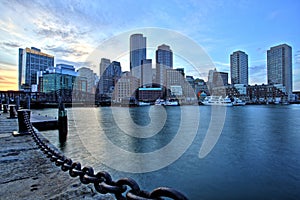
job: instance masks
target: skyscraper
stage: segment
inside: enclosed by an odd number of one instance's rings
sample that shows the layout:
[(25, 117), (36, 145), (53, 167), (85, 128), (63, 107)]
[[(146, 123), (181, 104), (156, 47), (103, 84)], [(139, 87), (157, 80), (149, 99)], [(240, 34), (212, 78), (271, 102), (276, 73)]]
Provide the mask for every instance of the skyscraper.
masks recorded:
[(241, 51), (234, 51), (230, 56), (230, 64), (231, 80), (231, 84), (241, 84), (248, 85), (248, 56), (245, 52)]
[(105, 70), (110, 64), (110, 62), (111, 64), (110, 59), (105, 58), (101, 58), (100, 67), (99, 75), (101, 78), (101, 76)]
[(268, 84), (281, 84), (285, 86), (287, 94), (292, 94), (292, 87), (293, 89), (292, 82), (292, 47), (286, 44), (282, 44), (280, 45), (269, 48), (271, 49), (267, 51), (267, 74)]
[(158, 48), (156, 51), (156, 82), (161, 85), (161, 86), (166, 85), (166, 69), (172, 69), (173, 67), (173, 53), (171, 49), (170, 50), (170, 46), (164, 44), (160, 46), (158, 46)]
[(99, 93), (107, 95), (111, 97), (112, 94), (114, 90), (114, 88), (117, 82), (121, 77), (122, 73), (121, 69), (121, 65), (120, 62), (114, 61), (105, 69), (105, 70), (100, 78), (99, 83)]
[(144, 87), (152, 87), (152, 59), (145, 59), (143, 60), (142, 60), (141, 77), (141, 85)]
[(141, 79), (141, 68), (142, 60), (146, 59), (146, 38), (145, 36), (144, 38), (142, 34), (134, 34), (130, 36), (130, 70), (133, 76), (139, 79)]
[(29, 48), (24, 48), (26, 49), (19, 48), (19, 73), (18, 82), (19, 90), (24, 89), (30, 91), (35, 91), (37, 90), (37, 86), (38, 78), (37, 73), (41, 71), (45, 71), (48, 67), (53, 67), (54, 65), (54, 56), (41, 52), (41, 50), (37, 48), (33, 47)]

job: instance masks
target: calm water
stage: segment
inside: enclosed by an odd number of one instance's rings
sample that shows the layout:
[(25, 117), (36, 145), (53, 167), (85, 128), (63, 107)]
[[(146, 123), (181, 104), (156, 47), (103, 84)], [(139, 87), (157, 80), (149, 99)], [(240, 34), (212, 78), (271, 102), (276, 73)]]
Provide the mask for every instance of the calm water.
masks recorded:
[[(134, 178), (143, 189), (150, 190), (159, 186), (166, 186), (175, 188), (187, 195), (191, 199), (300, 199), (300, 105), (276, 106), (269, 106), (249, 106), (228, 108), (220, 113), (213, 111), (211, 107), (200, 106), (162, 107), (112, 108), (108, 107), (92, 108), (74, 108), (68, 110), (69, 126), (68, 142), (63, 148), (59, 145), (57, 131), (42, 132), (51, 142), (61, 148), (63, 152), (74, 160), (79, 161), (84, 165), (92, 165), (96, 171), (107, 170), (112, 174), (114, 180), (125, 176)], [(199, 151), (208, 129), (213, 129), (216, 124), (221, 127), (221, 134), (211, 152), (203, 158), (199, 158)], [(150, 154), (166, 146), (176, 140), (180, 140), (166, 154), (148, 160), (138, 159), (134, 155), (140, 153)], [(191, 141), (191, 145), (187, 147), (182, 156), (173, 163), (155, 171), (151, 171), (150, 167), (161, 166), (174, 154), (184, 148), (185, 141)], [(34, 110), (33, 113), (53, 116), (57, 117), (57, 110), (49, 109)], [(140, 165), (140, 171), (147, 169), (152, 172), (136, 173), (123, 171), (137, 170), (136, 164)], [(121, 152), (114, 152), (115, 146), (124, 150)], [(177, 137), (179, 130), (183, 130), (183, 137)], [(112, 169), (116, 166), (121, 166), (122, 169)], [(212, 119), (213, 114), (219, 115)], [(224, 125), (221, 123), (224, 116)]]

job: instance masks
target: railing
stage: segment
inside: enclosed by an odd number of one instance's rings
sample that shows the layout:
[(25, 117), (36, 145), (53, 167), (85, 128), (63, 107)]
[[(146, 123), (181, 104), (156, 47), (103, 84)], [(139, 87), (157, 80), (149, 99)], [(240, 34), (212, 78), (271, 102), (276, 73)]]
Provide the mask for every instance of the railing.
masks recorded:
[(170, 198), (176, 200), (186, 200), (187, 198), (181, 193), (171, 188), (163, 187), (159, 187), (150, 192), (142, 190), (140, 188), (136, 181), (131, 178), (123, 178), (113, 181), (111, 176), (107, 171), (102, 171), (95, 173), (93, 168), (89, 166), (82, 167), (80, 162), (73, 162), (72, 159), (66, 157), (56, 150), (55, 150), (50, 147), (40, 139), (38, 135), (31, 125), (29, 117), (28, 112), (25, 111), (17, 114), (23, 114), (24, 123), (25, 123), (28, 133), (30, 133), (35, 142), (40, 149), (56, 166), (60, 167), (63, 172), (69, 171), (69, 175), (72, 177), (79, 177), (81, 183), (86, 184), (94, 184), (94, 188), (101, 194), (111, 193), (119, 200), (126, 200), (124, 199), (133, 200), (152, 200), (156, 199), (160, 200), (164, 197)]

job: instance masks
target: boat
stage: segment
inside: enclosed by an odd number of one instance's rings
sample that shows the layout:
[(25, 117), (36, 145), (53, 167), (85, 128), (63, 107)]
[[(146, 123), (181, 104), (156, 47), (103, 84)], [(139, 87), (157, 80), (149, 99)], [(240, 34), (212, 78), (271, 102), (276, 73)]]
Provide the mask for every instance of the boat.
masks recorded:
[(177, 99), (168, 99), (170, 100), (166, 100), (165, 105), (168, 106), (179, 106), (179, 103)]
[(146, 102), (140, 101), (138, 102), (138, 106), (150, 106), (151, 105), (150, 102)]
[(164, 99), (162, 99), (158, 98), (155, 102), (155, 105), (165, 105), (166, 103)]
[(242, 106), (246, 105), (246, 102), (245, 101), (238, 98), (234, 98), (233, 105), (234, 106)]
[(167, 100), (161, 99), (160, 98), (155, 101), (155, 105), (170, 106), (178, 106), (180, 105), (177, 99), (169, 99)]
[(222, 96), (207, 96), (202, 102), (203, 105), (216, 106), (233, 106), (233, 103), (232, 103), (230, 98), (228, 97), (223, 98)]

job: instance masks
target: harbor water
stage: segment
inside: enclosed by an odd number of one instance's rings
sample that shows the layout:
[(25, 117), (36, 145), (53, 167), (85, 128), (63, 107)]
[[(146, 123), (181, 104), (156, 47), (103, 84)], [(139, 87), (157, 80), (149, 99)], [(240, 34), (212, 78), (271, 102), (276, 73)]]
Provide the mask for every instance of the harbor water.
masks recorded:
[[(239, 107), (217, 108), (206, 106), (177, 106), (173, 107), (151, 106), (129, 108), (125, 107), (69, 108), (68, 113), (69, 132), (67, 142), (63, 145), (59, 143), (57, 130), (41, 132), (47, 139), (74, 161), (79, 161), (85, 166), (92, 166), (96, 171), (105, 170), (111, 174), (114, 180), (124, 177), (130, 177), (136, 180), (142, 189), (150, 191), (155, 188), (161, 186), (171, 187), (182, 192), (190, 199), (300, 199), (300, 105), (247, 105)], [(41, 110), (32, 110), (33, 114), (38, 114), (57, 117), (57, 109), (45, 109)], [(208, 138), (208, 150), (201, 156), (200, 150)]]

